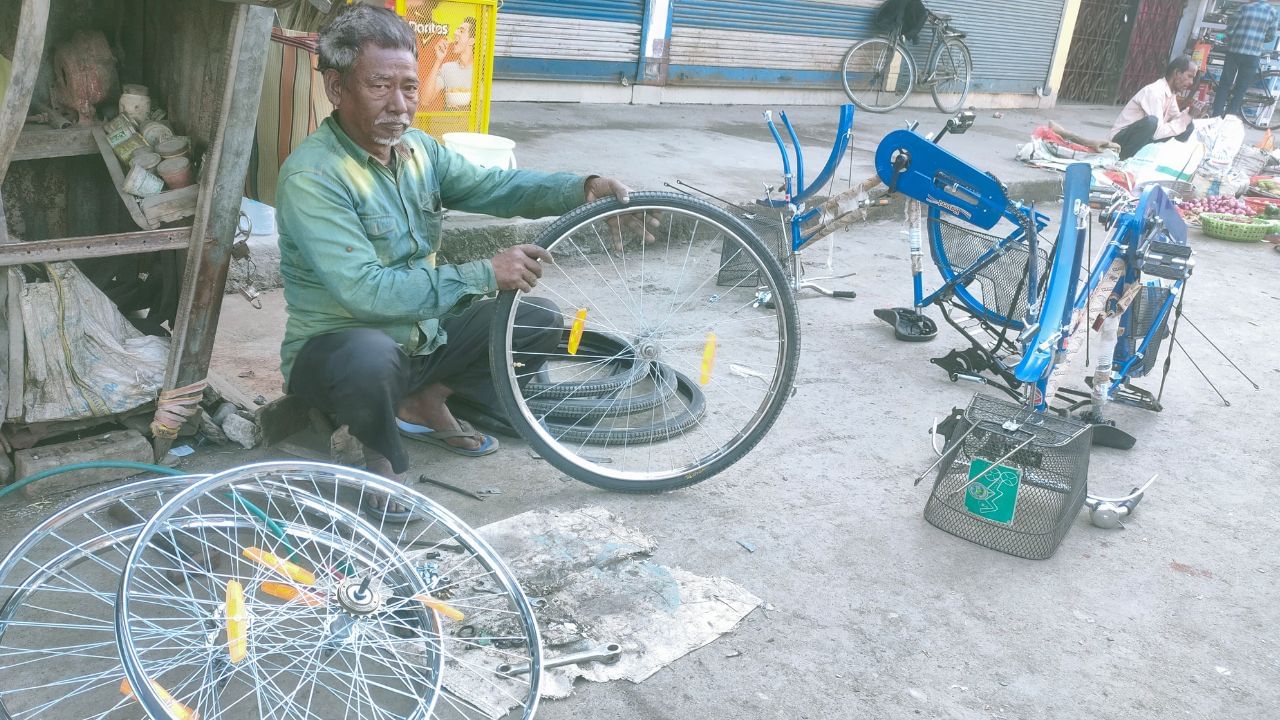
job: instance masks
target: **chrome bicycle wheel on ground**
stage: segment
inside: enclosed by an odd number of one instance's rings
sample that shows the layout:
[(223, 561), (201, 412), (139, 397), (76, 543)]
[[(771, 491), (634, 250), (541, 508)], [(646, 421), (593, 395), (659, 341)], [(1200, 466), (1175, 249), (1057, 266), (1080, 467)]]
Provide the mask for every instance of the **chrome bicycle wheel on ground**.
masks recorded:
[[(795, 297), (780, 265), (755, 235), (731, 214), (699, 200), (675, 193), (636, 192), (626, 206), (611, 198), (586, 205), (557, 220), (537, 241), (554, 255), (533, 293), (503, 292), (499, 297), (491, 346), (492, 369), (503, 405), (515, 426), (539, 455), (570, 476), (605, 489), (656, 493), (689, 485), (716, 474), (738, 460), (762, 439), (779, 415), (792, 387), (798, 363), (800, 341)], [(557, 307), (550, 320), (565, 336), (557, 350), (534, 356), (512, 354), (513, 333), (540, 330), (517, 321), (526, 306)]]
[[(504, 564), (472, 529), (427, 498), (395, 482), (360, 471), (314, 463), (267, 463), (235, 469), (198, 482), (172, 498), (142, 527), (121, 573), (115, 615), (119, 651), (129, 689), (153, 717), (220, 719), (297, 717), (318, 720), (329, 718), (532, 718), (537, 706), (541, 647), (531, 607)], [(403, 505), (411, 517), (405, 525), (367, 522), (359, 511), (371, 503)], [(527, 674), (497, 672), (502, 664), (533, 667)]]
[[(6, 720), (75, 719), (139, 717), (138, 705), (120, 691), (123, 670), (117, 650), (113, 608), (120, 574), (142, 523), (170, 497), (199, 478), (171, 477), (137, 482), (102, 492), (62, 509), (31, 531), (0, 563), (0, 718)], [(165, 582), (180, 581), (181, 575), (169, 575)]]
[(872, 112), (886, 112), (896, 109), (904, 103), (914, 87), (916, 71), (915, 63), (900, 43), (892, 42), (885, 38), (870, 38), (853, 45), (844, 57), (841, 66), (841, 79), (846, 94), (858, 108)]
[(972, 75), (972, 62), (969, 49), (959, 38), (947, 37), (937, 46), (929, 63), (931, 71), (931, 91), (934, 103), (941, 112), (952, 113), (963, 107), (969, 92)]

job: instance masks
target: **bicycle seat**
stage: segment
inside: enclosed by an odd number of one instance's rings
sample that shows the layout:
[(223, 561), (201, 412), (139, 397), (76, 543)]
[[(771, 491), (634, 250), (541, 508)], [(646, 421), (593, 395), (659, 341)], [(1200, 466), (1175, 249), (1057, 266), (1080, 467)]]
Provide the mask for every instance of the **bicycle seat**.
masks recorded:
[(936, 22), (945, 23), (949, 22), (952, 16), (947, 14), (942, 14), (929, 11), (929, 17)]

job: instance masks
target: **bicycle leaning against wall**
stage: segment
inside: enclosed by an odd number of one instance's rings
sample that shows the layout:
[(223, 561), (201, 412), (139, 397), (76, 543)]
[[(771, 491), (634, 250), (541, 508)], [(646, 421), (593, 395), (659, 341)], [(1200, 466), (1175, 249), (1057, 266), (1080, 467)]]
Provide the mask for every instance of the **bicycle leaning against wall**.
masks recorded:
[(863, 40), (853, 45), (843, 58), (841, 72), (843, 87), (850, 100), (861, 109), (873, 112), (888, 112), (901, 106), (913, 90), (926, 87), (930, 89), (934, 103), (941, 112), (952, 113), (963, 106), (967, 98), (972, 78), (972, 63), (970, 51), (964, 42), (965, 34), (950, 26), (950, 16), (937, 14), (929, 11), (925, 23), (931, 34), (924, 77), (920, 77), (916, 62), (907, 46), (902, 27), (898, 26), (886, 35)]

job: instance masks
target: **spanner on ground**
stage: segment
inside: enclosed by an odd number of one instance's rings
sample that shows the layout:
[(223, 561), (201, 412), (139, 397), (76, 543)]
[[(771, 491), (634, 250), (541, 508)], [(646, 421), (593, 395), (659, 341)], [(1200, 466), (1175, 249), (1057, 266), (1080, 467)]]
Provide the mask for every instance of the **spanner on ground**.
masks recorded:
[[(623, 650), (620, 644), (610, 643), (592, 650), (574, 653), (543, 661), (540, 666), (542, 670), (547, 670), (568, 665), (598, 662), (609, 664), (617, 663)], [(496, 672), (500, 675), (512, 676), (530, 673), (530, 666), (527, 662), (519, 665), (503, 664), (497, 667)]]

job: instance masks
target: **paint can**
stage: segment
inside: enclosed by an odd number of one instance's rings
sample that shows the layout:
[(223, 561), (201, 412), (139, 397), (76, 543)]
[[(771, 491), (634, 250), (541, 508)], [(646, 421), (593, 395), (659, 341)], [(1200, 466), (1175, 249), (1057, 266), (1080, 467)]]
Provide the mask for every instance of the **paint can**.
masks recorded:
[(162, 160), (157, 167), (157, 172), (163, 180), (166, 187), (173, 190), (193, 185), (190, 161), (184, 157), (179, 156)]
[(126, 164), (130, 162), (132, 154), (137, 150), (147, 148), (147, 144), (144, 138), (140, 135), (131, 119), (127, 115), (121, 114), (104, 124), (103, 129), (109, 144), (119, 159)]
[(122, 189), (126, 192), (139, 197), (144, 197), (162, 192), (164, 188), (165, 182), (139, 164), (133, 164), (125, 179)]
[(161, 121), (148, 121), (142, 126), (141, 133), (148, 144), (153, 148), (157, 147), (161, 143), (174, 137), (174, 133), (170, 127)]
[(146, 123), (151, 109), (151, 101), (148, 90), (145, 86), (132, 84), (125, 84), (119, 100), (119, 110), (121, 114), (127, 116), (139, 127)]
[(179, 157), (190, 157), (190, 151), (189, 139), (184, 136), (174, 136), (156, 145), (155, 150), (163, 159), (167, 159)]
[(150, 172), (155, 172), (162, 159), (157, 153), (147, 149), (139, 149), (134, 152), (131, 158), (131, 164), (142, 166), (145, 171)]

